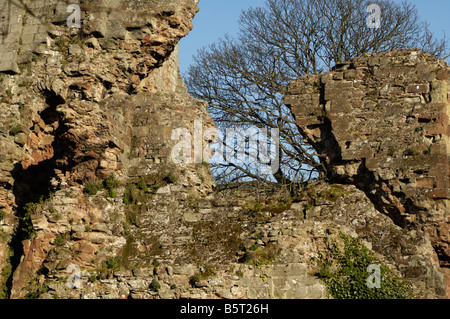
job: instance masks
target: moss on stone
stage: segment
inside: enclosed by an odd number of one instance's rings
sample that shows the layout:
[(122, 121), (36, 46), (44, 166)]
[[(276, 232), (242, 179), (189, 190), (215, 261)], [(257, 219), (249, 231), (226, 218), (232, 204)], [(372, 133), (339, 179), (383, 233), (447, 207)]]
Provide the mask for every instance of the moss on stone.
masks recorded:
[(330, 201), (334, 202), (340, 198), (341, 197), (350, 193), (350, 192), (345, 190), (343, 186), (338, 184), (332, 184), (334, 185), (330, 185), (329, 189), (321, 193), (320, 196), (325, 199)]

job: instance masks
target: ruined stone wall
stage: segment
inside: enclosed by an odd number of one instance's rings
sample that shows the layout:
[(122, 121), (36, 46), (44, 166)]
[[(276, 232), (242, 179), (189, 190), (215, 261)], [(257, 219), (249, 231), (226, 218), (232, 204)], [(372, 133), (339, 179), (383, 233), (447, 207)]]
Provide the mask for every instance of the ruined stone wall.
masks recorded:
[(429, 238), (438, 256), (441, 267), (450, 267), (449, 232), (450, 228), (449, 171), (450, 152), (449, 127), (449, 68), (446, 63), (416, 49), (376, 54), (369, 54), (338, 65), (330, 72), (322, 75), (309, 75), (291, 83), (286, 101), (294, 114), (300, 131), (318, 152), (328, 171), (328, 178), (332, 181), (356, 185), (365, 192), (379, 210), (389, 216), (402, 228), (416, 231), (418, 235)]
[[(26, 295), (38, 298), (126, 299), (209, 298), (257, 299), (278, 298), (289, 299), (330, 298), (326, 285), (317, 276), (319, 254), (325, 253), (330, 242), (341, 242), (340, 233), (358, 239), (392, 270), (413, 283), (415, 298), (443, 298), (446, 294), (446, 283), (435, 257), (435, 253), (429, 241), (412, 231), (406, 231), (393, 223), (391, 219), (379, 212), (363, 192), (350, 185), (332, 185), (321, 182), (309, 186), (297, 201), (287, 203), (283, 194), (265, 194), (263, 201), (258, 200), (257, 189), (241, 190), (229, 193), (216, 193), (206, 196), (188, 196), (176, 186), (169, 186), (167, 191), (151, 194), (136, 190), (141, 202), (128, 205), (119, 200), (107, 199), (104, 193), (84, 198), (94, 219), (84, 215), (86, 222), (72, 223), (70, 234), (63, 242), (59, 239), (51, 243), (51, 251), (44, 257), (43, 268), (49, 270), (37, 274), (33, 283), (26, 287)], [(70, 288), (74, 281), (67, 269), (71, 263), (80, 266), (78, 287)], [(67, 221), (50, 219), (46, 229), (65, 227)], [(254, 205), (264, 205), (268, 199), (273, 200), (271, 209), (255, 210)], [(58, 191), (53, 203), (70, 201), (64, 194)], [(126, 222), (118, 225), (116, 219), (122, 210), (126, 216)], [(112, 218), (108, 221), (99, 220), (100, 212)], [(107, 250), (114, 247), (111, 238), (116, 238), (117, 252)], [(98, 251), (101, 257), (90, 256), (88, 251)], [(114, 231), (112, 225), (121, 230), (121, 235)], [(248, 259), (249, 254), (253, 254), (255, 259)], [(50, 212), (44, 211), (48, 220)]]
[[(387, 190), (394, 184), (378, 185), (380, 177), (367, 167), (364, 159), (343, 160), (338, 147), (341, 138), (333, 138), (325, 116), (334, 99), (325, 94), (324, 85), (327, 75), (293, 84), (291, 100), (297, 107), (312, 106), (309, 120), (318, 120), (303, 130), (318, 149), (326, 149), (330, 166), (338, 159), (340, 168), (329, 174), (339, 182), (371, 180), (371, 191), (360, 186), (321, 183), (313, 184), (293, 198), (283, 192), (271, 194), (255, 189), (227, 193), (213, 192), (214, 182), (207, 163), (177, 164), (170, 157), (176, 141), (171, 139), (175, 128), (184, 128), (195, 138), (195, 121), (201, 121), (203, 131), (214, 126), (204, 103), (189, 96), (179, 75), (177, 43), (192, 27), (192, 19), (198, 9), (196, 0), (80, 1), (82, 30), (67, 28), (67, 1), (29, 1), (25, 8), (8, 1), (1, 2), (3, 19), (0, 49), (0, 177), (0, 286), (3, 298), (329, 298), (326, 286), (317, 276), (318, 257), (340, 233), (359, 239), (395, 272), (411, 281), (418, 298), (444, 298), (448, 290), (435, 251), (438, 236), (424, 236), (420, 229), (396, 224), (381, 211), (392, 206), (393, 196), (384, 206), (369, 194)], [(416, 215), (428, 233), (442, 222), (445, 200), (426, 197), (426, 188), (420, 188), (420, 193), (434, 203), (435, 211), (428, 210)], [(368, 128), (363, 135), (355, 137), (348, 150), (362, 148), (370, 137)], [(436, 98), (434, 84), (427, 93), (408, 93), (411, 100)], [(413, 134), (429, 139), (425, 133), (434, 124), (433, 118)], [(437, 133), (430, 143), (432, 156), (443, 142)], [(341, 82), (347, 85), (366, 67), (352, 75), (343, 72)], [(351, 163), (362, 169), (346, 178), (336, 178), (351, 168)], [(69, 285), (76, 269), (80, 270), (80, 286)], [(334, 90), (335, 94), (347, 94), (349, 99), (357, 99), (356, 91)], [(405, 177), (398, 181), (402, 193), (411, 186)], [(414, 195), (404, 206), (421, 204)], [(404, 174), (418, 174), (412, 165)], [(434, 68), (436, 63), (428, 59), (425, 66)], [(400, 148), (395, 148), (393, 157), (400, 157)], [(301, 127), (299, 111), (292, 107)], [(422, 173), (425, 177), (431, 176), (431, 169)], [(444, 75), (436, 70), (436, 81)], [(379, 82), (369, 84), (378, 90)]]
[[(81, 29), (70, 29), (66, 22), (69, 15), (66, 8), (74, 1), (25, 1), (23, 6), (11, 1), (2, 1), (2, 30), (0, 78), (1, 107), (0, 124), (0, 202), (1, 218), (0, 261), (2, 289), (6, 284), (13, 297), (22, 297), (26, 292), (20, 290), (33, 279), (52, 249), (55, 239), (75, 231), (71, 228), (79, 222), (94, 221), (103, 225), (93, 236), (77, 237), (77, 247), (81, 248), (80, 263), (102, 257), (94, 246), (101, 244), (109, 247), (109, 254), (115, 254), (125, 241), (115, 230), (123, 221), (123, 214), (113, 215), (83, 201), (83, 189), (90, 183), (100, 183), (113, 173), (118, 182), (125, 185), (132, 183), (143, 177), (149, 185), (165, 186), (163, 181), (169, 173), (177, 176), (176, 184), (181, 188), (189, 188), (189, 192), (209, 193), (214, 182), (210, 174), (200, 175), (206, 168), (201, 165), (195, 167), (173, 168), (169, 162), (170, 153), (175, 141), (171, 141), (172, 130), (181, 126), (193, 132), (193, 120), (201, 120), (206, 128), (214, 125), (205, 108), (205, 103), (191, 98), (187, 93), (179, 74), (178, 55), (178, 41), (191, 30), (193, 17), (198, 9), (195, 0), (171, 1), (80, 1), (81, 15)], [(119, 196), (112, 192), (111, 197)]]

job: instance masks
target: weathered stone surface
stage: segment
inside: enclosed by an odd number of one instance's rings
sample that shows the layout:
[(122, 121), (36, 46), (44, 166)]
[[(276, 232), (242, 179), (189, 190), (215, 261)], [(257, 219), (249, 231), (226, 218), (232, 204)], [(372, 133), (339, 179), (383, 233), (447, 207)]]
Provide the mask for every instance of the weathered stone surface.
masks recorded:
[[(23, 262), (14, 261), (11, 297), (23, 297), (34, 272), (44, 264), (50, 268), (62, 269), (61, 258), (70, 261), (71, 249), (58, 258), (53, 252), (56, 247), (72, 247), (79, 253), (71, 262), (83, 267), (93, 263), (102, 247), (108, 247), (110, 255), (119, 251), (127, 240), (121, 235), (124, 218), (124, 209), (116, 206), (106, 210), (103, 204), (83, 201), (82, 190), (88, 181), (103, 180), (113, 172), (122, 184), (135, 182), (144, 175), (149, 186), (162, 182), (168, 173), (173, 174), (182, 169), (170, 163), (170, 150), (177, 141), (171, 139), (172, 129), (184, 127), (193, 132), (193, 120), (202, 120), (205, 129), (214, 125), (201, 102), (189, 97), (179, 74), (177, 42), (191, 30), (193, 17), (198, 10), (196, 0), (156, 1), (84, 1), (81, 5), (81, 29), (69, 29), (66, 23), (68, 6), (74, 1), (47, 1), (34, 1), (25, 7), (6, 1), (0, 5), (7, 19), (2, 19), (2, 42), (0, 46), (0, 63), (2, 114), (0, 118), (2, 155), (0, 169), (0, 205), (4, 214), (22, 216), (25, 204), (42, 202), (31, 215), (34, 239), (23, 243)], [(18, 219), (3, 218), (8, 223), (3, 229), (8, 231), (0, 245), (1, 269), (6, 265), (8, 244), (21, 255), (21, 238), (13, 239)], [(178, 172), (172, 184), (190, 183), (185, 179), (203, 174), (203, 182), (189, 191), (209, 193), (214, 181), (200, 166), (185, 168), (186, 178)], [(64, 201), (70, 196), (81, 200)], [(61, 199), (62, 205), (56, 204), (55, 199)], [(7, 278), (1, 278), (2, 285)]]
[[(194, 142), (202, 141), (202, 152), (208, 143), (193, 129), (201, 122), (203, 131), (214, 126), (203, 102), (189, 97), (179, 74), (177, 43), (191, 29), (193, 16), (197, 11), (197, 0), (82, 1), (82, 30), (68, 30), (66, 6), (74, 1), (31, 1), (28, 6), (33, 15), (19, 5), (3, 8), (16, 23), (0, 25), (9, 31), (0, 45), (0, 54), (9, 56), (0, 69), (0, 98), (2, 110), (0, 117), (0, 247), (1, 289), (7, 284), (8, 297), (107, 299), (214, 298), (328, 298), (326, 287), (316, 276), (318, 254), (326, 248), (326, 242), (338, 238), (338, 232), (360, 237), (364, 244), (401, 275), (412, 280), (418, 297), (442, 298), (447, 288), (433, 246), (446, 235), (443, 227), (437, 236), (423, 236), (446, 218), (444, 214), (430, 213), (428, 206), (417, 214), (417, 221), (423, 221), (425, 232), (413, 227), (404, 229), (380, 212), (378, 202), (354, 186), (322, 183), (309, 186), (290, 207), (283, 194), (274, 194), (284, 209), (254, 211), (251, 204), (260, 204), (258, 190), (213, 193), (214, 180), (207, 166), (201, 163), (178, 163), (173, 160), (172, 151), (182, 137), (172, 137), (178, 128)], [(373, 83), (383, 115), (398, 127), (400, 135), (414, 116), (423, 126), (422, 140), (433, 156), (421, 158), (420, 165), (395, 149), (393, 159), (406, 161), (406, 177), (394, 182), (391, 162), (386, 160), (382, 166), (373, 152), (384, 140), (371, 139), (369, 134), (376, 123), (365, 117), (366, 112), (379, 116), (376, 102), (366, 98), (366, 68), (357, 66), (371, 65), (374, 74), (386, 76), (389, 58), (376, 56), (355, 61), (318, 83), (329, 83), (329, 88), (323, 92), (327, 100), (324, 107), (317, 87), (294, 81), (291, 89), (304, 97), (304, 103), (296, 103), (297, 96), (288, 96), (297, 112), (310, 111), (305, 123), (319, 125), (305, 128), (315, 146), (328, 145), (332, 177), (367, 178), (367, 170), (376, 176), (370, 189), (382, 193), (382, 208), (391, 205), (398, 194), (404, 196), (403, 206), (413, 205), (419, 193), (433, 209), (448, 210), (442, 175), (445, 147), (439, 138), (443, 131), (447, 70), (443, 67), (428, 74), (426, 63), (421, 66), (422, 73), (412, 80), (404, 80), (404, 94), (396, 106), (389, 107), (385, 102), (400, 88), (391, 83)], [(345, 131), (351, 124), (362, 129), (343, 154), (333, 146), (347, 143), (322, 129), (323, 106), (331, 121), (339, 120), (332, 131), (347, 136)], [(80, 269), (81, 286), (75, 289), (67, 285), (69, 276)], [(196, 157), (199, 150), (186, 148), (176, 154), (177, 160)], [(404, 121), (397, 120), (396, 113), (406, 105), (411, 111)], [(243, 258), (250, 253), (267, 256), (256, 263)], [(412, 54), (401, 63), (419, 63), (421, 54)], [(353, 119), (353, 107), (367, 108)], [(344, 159), (334, 167), (334, 157)], [(306, 83), (314, 82), (316, 77), (307, 77)], [(407, 182), (407, 173), (416, 176)], [(314, 140), (323, 133), (323, 141)]]
[[(171, 211), (171, 228), (164, 231), (153, 223), (130, 229), (130, 233), (137, 234), (133, 243), (129, 242), (124, 246), (125, 257), (128, 261), (124, 270), (116, 271), (106, 279), (95, 279), (107, 274), (107, 270), (83, 271), (81, 276), (82, 288), (78, 290), (79, 298), (183, 298), (193, 299), (204, 298), (329, 298), (326, 287), (314, 274), (318, 270), (317, 258), (330, 240), (339, 240), (339, 232), (353, 237), (357, 236), (382, 260), (415, 284), (416, 295), (422, 298), (435, 298), (445, 294), (446, 285), (430, 242), (418, 236), (415, 231), (406, 232), (377, 210), (364, 193), (353, 186), (333, 185), (318, 183), (307, 188), (304, 194), (305, 200), (298, 202), (289, 209), (257, 222), (242, 207), (238, 206), (240, 221), (240, 235), (233, 229), (236, 219), (223, 214), (231, 207), (225, 207), (210, 213), (217, 226), (209, 231), (205, 227), (211, 225), (203, 221), (187, 222), (180, 219), (187, 207), (194, 203), (184, 203), (178, 198), (179, 206)], [(276, 257), (273, 261), (263, 260), (257, 265), (240, 262), (240, 250), (262, 252), (268, 249), (276, 249)], [(54, 285), (56, 279), (46, 278), (50, 288), (49, 294), (65, 298), (69, 297), (73, 290), (64, 285)], [(191, 237), (178, 250), (179, 243), (169, 239), (177, 237), (181, 233), (192, 233)], [(143, 233), (168, 235), (168, 240), (141, 237)], [(244, 239), (233, 247), (225, 234), (234, 235), (234, 240)], [(313, 204), (318, 213), (309, 217), (305, 213)], [(164, 249), (156, 249), (155, 242), (164, 243)], [(150, 250), (131, 249), (145, 244)], [(157, 282), (161, 289), (156, 292), (152, 286)], [(248, 200), (253, 200), (250, 194), (240, 194)], [(202, 205), (206, 205), (204, 199), (197, 199)], [(61, 267), (61, 275), (65, 274), (65, 268)], [(237, 197), (228, 202), (239, 202)], [(197, 276), (198, 281), (193, 284), (192, 280)], [(47, 294), (39, 298), (50, 298)], [(231, 254), (224, 253), (231, 248)], [(253, 249), (258, 242), (259, 248)]]
[(449, 69), (447, 64), (427, 54), (414, 50), (406, 50), (362, 56), (337, 67), (330, 72), (322, 75), (309, 75), (291, 83), (290, 92), (285, 101), (291, 107), (301, 132), (319, 153), (328, 171), (328, 176), (332, 181), (354, 184), (364, 191), (376, 206), (404, 229), (416, 231), (421, 237), (430, 239), (442, 267), (450, 267), (449, 224), (450, 220), (449, 181), (450, 174), (449, 165), (449, 83), (446, 75)]

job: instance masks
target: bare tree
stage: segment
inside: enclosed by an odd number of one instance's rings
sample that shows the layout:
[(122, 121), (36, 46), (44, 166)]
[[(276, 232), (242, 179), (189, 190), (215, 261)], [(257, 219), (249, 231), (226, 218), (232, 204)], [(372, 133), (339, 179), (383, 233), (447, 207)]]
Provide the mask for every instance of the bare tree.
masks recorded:
[[(447, 58), (447, 39), (436, 39), (429, 30), (427, 24), (420, 21), (415, 6), (406, 1), (400, 4), (387, 0), (376, 1), (381, 10), (381, 26), (377, 29), (368, 27), (367, 23), (369, 2), (365, 0), (268, 0), (263, 8), (252, 8), (242, 12), (239, 22), (240, 32), (236, 38), (226, 37), (207, 47), (200, 50), (184, 77), (189, 91), (196, 97), (209, 102), (209, 111), (219, 128), (223, 129), (230, 128), (278, 128), (280, 132), (279, 154), (280, 170), (269, 176), (258, 174), (258, 167), (247, 162), (225, 162), (212, 166), (214, 174), (219, 183), (251, 179), (274, 183), (299, 183), (323, 173), (323, 168), (310, 147), (304, 141), (298, 130), (291, 112), (282, 102), (289, 82), (306, 74), (317, 74), (328, 70), (337, 63), (368, 53), (408, 48), (418, 48), (434, 54), (439, 58)], [(229, 150), (235, 147), (234, 142), (224, 140), (224, 144)], [(249, 150), (246, 155), (251, 155)]]

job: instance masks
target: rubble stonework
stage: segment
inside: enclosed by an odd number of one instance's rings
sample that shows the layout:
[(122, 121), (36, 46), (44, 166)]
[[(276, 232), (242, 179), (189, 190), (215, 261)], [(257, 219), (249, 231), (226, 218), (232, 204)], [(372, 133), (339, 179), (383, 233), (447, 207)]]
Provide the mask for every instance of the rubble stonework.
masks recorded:
[[(3, 20), (0, 50), (0, 192), (0, 296), (14, 298), (299, 298), (328, 298), (327, 287), (316, 275), (318, 257), (332, 240), (339, 241), (340, 232), (358, 239), (399, 275), (412, 281), (418, 298), (444, 298), (448, 290), (436, 253), (441, 257), (446, 248), (442, 229), (446, 200), (438, 196), (443, 183), (433, 171), (434, 155), (441, 151), (443, 143), (436, 131), (444, 117), (426, 113), (428, 109), (418, 108), (422, 130), (413, 133), (428, 140), (430, 146), (429, 169), (420, 166), (422, 177), (407, 177), (418, 172), (414, 163), (407, 162), (397, 188), (384, 176), (385, 185), (379, 185), (383, 170), (370, 171), (369, 160), (340, 158), (339, 137), (334, 138), (324, 124), (321, 112), (307, 118), (318, 120), (303, 130), (315, 147), (327, 150), (329, 172), (338, 159), (340, 167), (331, 175), (336, 181), (359, 186), (320, 182), (313, 184), (292, 199), (284, 193), (255, 188), (218, 193), (207, 163), (175, 164), (170, 153), (179, 140), (172, 139), (175, 128), (187, 129), (196, 139), (195, 124), (201, 122), (203, 131), (215, 127), (204, 103), (189, 96), (179, 75), (178, 42), (192, 27), (192, 20), (198, 9), (196, 0), (168, 0), (114, 1), (80, 1), (82, 29), (70, 29), (66, 24), (68, 5), (77, 1), (30, 1), (27, 8), (6, 2), (2, 10), (8, 18)], [(304, 78), (292, 86), (291, 102), (322, 109), (321, 102), (330, 100), (322, 106), (333, 108), (333, 98), (324, 95), (325, 74), (322, 78)], [(411, 194), (402, 204), (405, 208), (404, 217), (416, 205), (433, 204), (434, 211), (422, 207), (409, 224), (423, 226), (426, 234), (419, 227), (407, 227), (381, 213), (396, 205), (397, 194)], [(416, 101), (434, 99), (445, 72), (436, 70), (435, 80), (428, 90), (418, 79), (406, 97)], [(369, 68), (342, 74), (341, 83), (352, 83), (351, 76), (371, 79), (358, 74)], [(348, 150), (363, 150), (365, 141), (356, 135)], [(380, 204), (370, 191), (387, 193), (392, 186), (391, 196)], [(244, 257), (250, 252), (261, 255), (258, 262), (248, 262)], [(434, 70), (436, 61), (428, 59), (420, 68)], [(351, 179), (372, 182), (369, 191)], [(355, 91), (337, 90), (352, 99), (358, 98)], [(350, 163), (362, 168), (356, 175), (349, 173)], [(409, 60), (399, 63), (408, 78)], [(400, 160), (400, 146), (393, 151), (393, 158)], [(321, 142), (316, 137), (321, 131), (326, 138)], [(429, 188), (431, 177), (436, 177), (433, 187)], [(374, 59), (373, 63), (383, 65), (385, 61)], [(417, 61), (422, 61), (422, 53), (416, 53)], [(301, 128), (299, 112), (293, 107)], [(364, 139), (371, 139), (368, 127)], [(271, 206), (259, 209), (272, 200)], [(400, 60), (402, 54), (391, 53)], [(379, 83), (371, 84), (377, 91)]]
[(309, 75), (291, 83), (285, 101), (290, 106), (302, 135), (314, 146), (326, 168), (330, 181), (356, 185), (365, 192), (379, 210), (389, 216), (402, 228), (415, 231), (422, 236), (429, 238), (439, 258), (441, 267), (450, 267), (450, 240), (449, 155), (450, 151), (449, 126), (449, 66), (444, 62), (418, 50), (403, 50), (386, 53), (369, 54), (338, 65), (331, 71), (322, 75)]
[[(190, 98), (179, 75), (178, 41), (191, 30), (193, 18), (198, 9), (196, 0), (177, 1), (119, 1), (112, 4), (108, 1), (80, 1), (81, 17), (81, 29), (66, 26), (67, 8), (74, 1), (34, 1), (25, 7), (6, 1), (2, 4), (3, 26), (1, 49), (2, 55), (1, 76), (2, 106), (1, 122), (0, 207), (2, 214), (2, 238), (0, 242), (1, 269), (8, 269), (2, 273), (2, 282), (9, 281), (12, 297), (23, 297), (26, 292), (23, 287), (28, 285), (51, 252), (55, 240), (72, 231), (68, 224), (92, 220), (79, 214), (93, 215), (103, 221), (109, 221), (111, 217), (86, 203), (74, 201), (73, 197), (80, 195), (86, 184), (103, 181), (109, 176), (113, 176), (123, 184), (137, 182), (141, 177), (149, 184), (162, 183), (168, 173), (176, 175), (179, 188), (189, 188), (189, 193), (207, 194), (215, 183), (210, 174), (199, 174), (207, 169), (203, 165), (181, 168), (170, 163), (171, 150), (176, 142), (171, 140), (172, 131), (180, 126), (193, 132), (195, 120), (201, 120), (204, 129), (214, 126), (203, 102)], [(78, 240), (77, 247), (82, 250), (80, 266), (89, 258), (102, 255), (93, 251), (92, 242), (105, 242), (104, 238), (97, 234)], [(54, 217), (45, 218), (41, 210), (49, 209), (68, 225), (51, 228)], [(125, 241), (114, 236), (106, 236), (112, 243), (109, 253), (115, 253)], [(19, 234), (26, 223), (32, 223), (33, 234)], [(55, 200), (58, 190), (70, 195), (62, 203)], [(29, 203), (42, 205), (30, 213)], [(116, 222), (120, 224), (120, 213)], [(51, 206), (42, 207), (44, 202)]]

